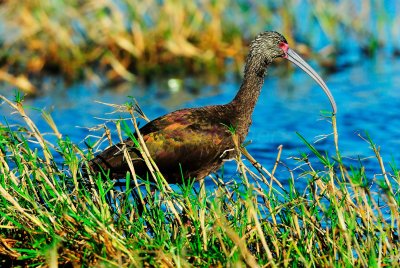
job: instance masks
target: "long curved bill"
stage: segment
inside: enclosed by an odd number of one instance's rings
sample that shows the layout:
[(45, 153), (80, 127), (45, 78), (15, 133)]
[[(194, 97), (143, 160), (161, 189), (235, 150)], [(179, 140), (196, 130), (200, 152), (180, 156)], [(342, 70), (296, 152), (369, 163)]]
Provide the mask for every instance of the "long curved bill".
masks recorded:
[(337, 109), (335, 101), (330, 91), (325, 83), (322, 79), (311, 66), (304, 61), (298, 54), (288, 47), (286, 53), (286, 58), (304, 71), (318, 83), (324, 91), (325, 93), (328, 97), (330, 101), (332, 108), (334, 116), (335, 115), (337, 111)]

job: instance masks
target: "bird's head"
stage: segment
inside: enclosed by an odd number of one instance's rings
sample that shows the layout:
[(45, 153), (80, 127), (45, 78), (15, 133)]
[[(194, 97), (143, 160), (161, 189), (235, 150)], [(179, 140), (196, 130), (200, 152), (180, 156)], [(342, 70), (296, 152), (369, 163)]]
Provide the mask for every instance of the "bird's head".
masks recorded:
[(284, 36), (283, 36), (277, 32), (272, 31), (268, 31), (259, 34), (250, 44), (250, 53), (254, 56), (260, 57), (267, 65), (271, 63), (275, 58), (281, 57), (285, 57), (287, 51), (288, 45), (286, 40)]
[(249, 58), (256, 58), (261, 60), (261, 64), (265, 65), (265, 67), (271, 63), (275, 58), (281, 57), (286, 59), (293, 63), (300, 68), (305, 72), (319, 84), (329, 98), (333, 110), (333, 114), (336, 114), (336, 110), (337, 110), (335, 101), (330, 91), (325, 83), (322, 79), (311, 66), (304, 61), (299, 55), (290, 48), (286, 39), (286, 38), (279, 33), (274, 31), (267, 31), (260, 34), (251, 42), (250, 49)]

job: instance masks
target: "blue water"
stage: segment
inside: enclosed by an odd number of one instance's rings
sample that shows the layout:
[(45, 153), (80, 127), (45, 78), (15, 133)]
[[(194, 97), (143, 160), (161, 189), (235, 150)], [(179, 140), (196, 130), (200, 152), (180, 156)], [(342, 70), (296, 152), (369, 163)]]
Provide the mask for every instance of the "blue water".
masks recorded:
[[(43, 95), (32, 99), (27, 98), (24, 103), (29, 113), (42, 132), (51, 132), (37, 110), (32, 108), (44, 109), (50, 111), (60, 131), (64, 136), (68, 136), (81, 147), (86, 148), (82, 141), (89, 135), (98, 135), (102, 132), (89, 132), (87, 128), (105, 122), (98, 118), (118, 119), (129, 114), (109, 114), (113, 109), (95, 101), (120, 104), (130, 101), (129, 96), (135, 97), (146, 114), (151, 119), (180, 108), (225, 103), (232, 100), (241, 82), (230, 73), (224, 77), (211, 79), (207, 77), (181, 79), (182, 87), (176, 88), (168, 86), (170, 78), (159, 79), (149, 85), (143, 83), (127, 84), (106, 88), (101, 88), (92, 82), (77, 84), (66, 89), (62, 84), (49, 84)], [(386, 163), (386, 168), (390, 171), (389, 162), (400, 163), (400, 75), (400, 59), (384, 58), (375, 60), (366, 60), (329, 75), (317, 66), (313, 65), (329, 85), (339, 107), (337, 117), (340, 149), (346, 164), (357, 166), (360, 158), (366, 167), (367, 177), (372, 180), (374, 174), (382, 173), (373, 152), (359, 134), (366, 138), (366, 131), (376, 144), (380, 146), (380, 151)], [(311, 153), (295, 132), (299, 133), (312, 143), (317, 140), (319, 135), (331, 134), (332, 130), (330, 123), (321, 116), (321, 110), (330, 110), (330, 104), (320, 88), (315, 82), (299, 69), (288, 75), (288, 66), (270, 67), (260, 98), (253, 115), (253, 123), (247, 139), (252, 142), (247, 147), (249, 152), (267, 169), (272, 169), (277, 155), (277, 146), (284, 145), (281, 159), (290, 169), (294, 169), (301, 164), (294, 159), (303, 153)], [(335, 155), (332, 135), (314, 145), (320, 150), (331, 156)], [(6, 120), (11, 124), (21, 122), (20, 118), (10, 115), (10, 110), (4, 103), (0, 108), (2, 124)], [(235, 163), (227, 163), (227, 175), (236, 173)], [(0, 93), (12, 98), (13, 93), (9, 88), (2, 86)], [(289, 173), (279, 172), (283, 184), (289, 179)], [(118, 142), (118, 137), (113, 130), (113, 140)], [(277, 171), (287, 170), (282, 164)], [(113, 123), (106, 123), (109, 127), (113, 128)], [(49, 134), (47, 138), (51, 140), (55, 138)]]

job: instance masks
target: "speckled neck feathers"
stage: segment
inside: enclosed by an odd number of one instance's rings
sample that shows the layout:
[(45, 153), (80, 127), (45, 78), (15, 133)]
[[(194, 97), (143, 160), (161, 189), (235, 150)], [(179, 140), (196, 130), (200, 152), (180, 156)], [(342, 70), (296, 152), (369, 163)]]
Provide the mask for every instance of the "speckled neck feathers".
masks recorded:
[(248, 132), (249, 127), (251, 124), (251, 117), (255, 107), (257, 101), (259, 97), (266, 73), (266, 69), (269, 63), (264, 60), (261, 54), (250, 51), (250, 52), (247, 58), (244, 73), (244, 78), (239, 90), (237, 94), (230, 104), (235, 107), (236, 114), (237, 132), (241, 140), (245, 140), (244, 139)]
[(267, 67), (275, 58), (284, 56), (285, 52), (280, 48), (282, 44), (287, 44), (286, 39), (281, 34), (271, 31), (270, 31), (259, 34), (251, 43), (249, 53), (246, 59), (246, 63), (244, 73), (244, 78), (239, 91), (231, 103), (228, 104), (235, 110), (235, 117), (233, 120), (236, 124), (236, 129), (241, 141), (243, 141), (248, 132), (249, 127), (251, 123), (251, 117), (262, 87), (263, 85)]

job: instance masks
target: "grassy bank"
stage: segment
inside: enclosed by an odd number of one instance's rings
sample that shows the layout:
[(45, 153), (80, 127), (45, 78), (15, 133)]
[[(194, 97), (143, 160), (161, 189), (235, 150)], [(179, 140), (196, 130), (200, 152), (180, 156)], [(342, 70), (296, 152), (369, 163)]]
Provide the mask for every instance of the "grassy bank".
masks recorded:
[[(259, 32), (267, 29), (281, 31), (288, 39), (289, 43), (302, 53), (318, 59), (313, 52), (322, 52), (324, 64), (330, 67), (336, 67), (336, 55), (340, 55), (354, 47), (369, 54), (374, 54), (380, 47), (388, 45), (394, 54), (399, 48), (400, 44), (391, 40), (399, 40), (400, 34), (398, 27), (399, 17), (395, 10), (399, 8), (395, 3), (386, 5), (378, 1), (324, 1), (320, 0), (306, 1), (286, 0), (278, 4), (273, 1), (201, 1), (190, 3), (186, 1), (157, 1), (153, 0), (139, 1), (118, 0), (114, 1), (60, 1), (37, 0), (33, 1), (1, 1), (0, 6), (1, 22), (0, 33), (0, 79), (17, 86), (32, 94), (38, 92), (32, 84), (37, 84), (35, 77), (51, 73), (61, 75), (68, 80), (93, 77), (101, 74), (111, 80), (118, 79), (135, 80), (136, 75), (173, 74), (204, 71), (215, 72), (224, 70), (228, 57), (234, 69), (240, 70), (247, 47), (247, 43)], [(321, 36), (327, 39), (321, 47)], [(333, 56), (328, 59), (327, 54)]]
[[(282, 187), (275, 177), (282, 164), (278, 152), (276, 164), (269, 171), (261, 167), (257, 170), (243, 163), (241, 156), (236, 159), (240, 175), (234, 180), (213, 176), (214, 187), (189, 183), (173, 190), (161, 180), (156, 186), (158, 190), (151, 190), (148, 182), (138, 182), (135, 177), (127, 176), (124, 190), (114, 186), (112, 181), (102, 181), (94, 176), (83, 180), (80, 167), (92, 154), (91, 150), (83, 150), (61, 135), (48, 114), (44, 114), (44, 118), (52, 128), (57, 139), (56, 143), (48, 142), (49, 134), (41, 133), (25, 112), (22, 99), (18, 96), (15, 102), (2, 98), (3, 104), (11, 106), (15, 112), (23, 118), (24, 124), (16, 126), (0, 125), (0, 258), (4, 265), (25, 265), (53, 267), (57, 265), (123, 267), (153, 266), (172, 267), (200, 266), (204, 267), (247, 266), (301, 267), (318, 266), (399, 266), (399, 219), (399, 173), (394, 163), (390, 164), (391, 170), (387, 171), (377, 148), (371, 143), (372, 148), (376, 154), (376, 163), (382, 171), (382, 175), (366, 174), (362, 166), (355, 168), (348, 168), (341, 164), (339, 154), (318, 152), (309, 144), (310, 152), (318, 158), (318, 162), (310, 162), (311, 157), (303, 155), (298, 159), (303, 171), (301, 178), (289, 177), (289, 187)], [(307, 180), (307, 187), (299, 191), (295, 183), (299, 180)], [(133, 202), (132, 195), (140, 184), (142, 190), (138, 195), (138, 201)], [(127, 105), (124, 109), (137, 115), (132, 109), (133, 105)], [(116, 122), (120, 129), (125, 130), (123, 122)], [(319, 171), (314, 166), (324, 166)]]

